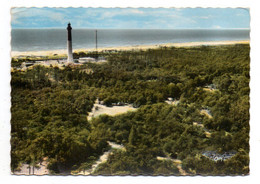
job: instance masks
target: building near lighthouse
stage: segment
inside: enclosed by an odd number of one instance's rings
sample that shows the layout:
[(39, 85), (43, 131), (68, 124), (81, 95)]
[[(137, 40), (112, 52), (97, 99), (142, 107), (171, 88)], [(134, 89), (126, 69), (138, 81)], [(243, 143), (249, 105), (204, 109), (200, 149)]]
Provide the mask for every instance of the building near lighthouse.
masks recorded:
[(72, 37), (71, 32), (72, 28), (70, 23), (68, 23), (67, 30), (68, 35), (67, 46), (67, 55), (68, 55), (67, 59), (67, 63), (74, 63), (72, 49)]

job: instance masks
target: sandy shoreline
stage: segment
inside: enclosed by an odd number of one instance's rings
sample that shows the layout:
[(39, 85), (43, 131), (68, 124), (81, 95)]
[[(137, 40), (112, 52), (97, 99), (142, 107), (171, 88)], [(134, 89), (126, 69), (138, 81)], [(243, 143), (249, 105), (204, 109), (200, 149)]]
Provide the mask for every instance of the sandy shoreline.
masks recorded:
[[(98, 51), (113, 50), (121, 51), (134, 50), (138, 50), (142, 49), (143, 50), (152, 49), (160, 47), (172, 47), (170, 46), (179, 47), (191, 47), (205, 45), (223, 45), (242, 44), (248, 44), (251, 42), (248, 40), (240, 40), (238, 41), (215, 41), (199, 42), (195, 42), (175, 43), (160, 44), (152, 45), (142, 45), (130, 46), (126, 46), (110, 47), (98, 48)], [(57, 54), (58, 55), (66, 55), (67, 51), (68, 50), (64, 49), (62, 50), (58, 50), (38, 51), (27, 51), (23, 52), (17, 51), (12, 51), (11, 53), (11, 57), (24, 56), (52, 56)], [(74, 49), (73, 52), (88, 52), (95, 51), (95, 48), (84, 48), (80, 49)]]

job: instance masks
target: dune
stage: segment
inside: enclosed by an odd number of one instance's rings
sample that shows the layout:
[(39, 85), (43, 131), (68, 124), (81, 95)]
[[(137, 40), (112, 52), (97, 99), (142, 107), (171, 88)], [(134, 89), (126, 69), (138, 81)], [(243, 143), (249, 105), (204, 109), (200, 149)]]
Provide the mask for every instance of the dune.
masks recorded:
[[(119, 51), (138, 50), (144, 50), (153, 49), (161, 47), (192, 47), (204, 45), (210, 45), (208, 46), (219, 45), (223, 45), (242, 44), (248, 44), (251, 42), (248, 40), (242, 40), (238, 41), (215, 41), (199, 42), (195, 42), (175, 43), (160, 44), (148, 45), (141, 45), (127, 46), (109, 47), (105, 47), (96, 49), (100, 52), (107, 50)], [(64, 55), (62, 56), (67, 55), (67, 49), (62, 49), (64, 50), (57, 50), (37, 51), (25, 51), (27, 52), (13, 51), (11, 53), (11, 57), (26, 56), (45, 56)], [(73, 52), (92, 52), (97, 50), (94, 48), (82, 48), (80, 49), (74, 49)]]

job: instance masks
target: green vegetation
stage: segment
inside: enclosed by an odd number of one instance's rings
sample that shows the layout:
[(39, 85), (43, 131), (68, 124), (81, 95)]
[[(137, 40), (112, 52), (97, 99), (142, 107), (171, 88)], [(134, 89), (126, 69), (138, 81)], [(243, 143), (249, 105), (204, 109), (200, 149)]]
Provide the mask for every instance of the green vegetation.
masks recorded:
[[(59, 173), (62, 167), (69, 170), (88, 170), (104, 151), (110, 149), (107, 140), (125, 145), (125, 150), (117, 150), (108, 158), (107, 163), (100, 164), (93, 174), (116, 175), (142, 174), (147, 175), (180, 175), (176, 164), (170, 159), (178, 159), (182, 161), (182, 168), (190, 175), (198, 174), (205, 175), (242, 175), (249, 173), (249, 67), (249, 45), (233, 45), (231, 46), (205, 46), (190, 48), (162, 48), (144, 51), (123, 51), (115, 53), (99, 53), (107, 58), (108, 62), (100, 64), (91, 63), (77, 67), (66, 67), (63, 71), (56, 67), (50, 67), (36, 66), (26, 72), (18, 71), (12, 72), (12, 85), (11, 154), (11, 166), (14, 171), (21, 163), (27, 163), (34, 166), (44, 158), (48, 158), (48, 168), (54, 173)], [(97, 98), (109, 106), (116, 102), (132, 103), (139, 110), (112, 117), (107, 115), (102, 115), (88, 122), (86, 118)], [(221, 153), (235, 150), (236, 155), (230, 159), (216, 162), (202, 155), (204, 151), (212, 150)], [(169, 97), (180, 101), (178, 105), (170, 105), (164, 102)], [(214, 84), (217, 89), (212, 91), (204, 90), (205, 85)], [(207, 109), (211, 113), (212, 118), (201, 113), (201, 109)], [(171, 158), (167, 160), (158, 160), (157, 156)], [(193, 122), (197, 122), (204, 126), (195, 126)], [(78, 53), (79, 57), (89, 55), (82, 53)], [(210, 136), (205, 135), (205, 130), (210, 131)]]

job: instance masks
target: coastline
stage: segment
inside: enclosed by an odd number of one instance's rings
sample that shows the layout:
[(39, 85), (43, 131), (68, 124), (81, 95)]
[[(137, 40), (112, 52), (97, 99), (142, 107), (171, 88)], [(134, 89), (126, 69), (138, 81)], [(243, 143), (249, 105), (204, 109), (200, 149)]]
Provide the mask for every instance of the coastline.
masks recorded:
[[(251, 40), (240, 40), (236, 41), (214, 41), (198, 42), (194, 42), (174, 43), (161, 44), (145, 45), (125, 46), (106, 47), (97, 49), (100, 53), (100, 51), (111, 50), (121, 51), (138, 50), (142, 50), (153, 49), (161, 47), (193, 47), (205, 45), (211, 46), (220, 45), (224, 45), (243, 44), (249, 44)], [(35, 51), (11, 51), (11, 57), (26, 56), (51, 56), (55, 55), (66, 56), (67, 54), (67, 49), (63, 49), (61, 50), (55, 50)], [(80, 49), (74, 49), (73, 52), (92, 52), (97, 50), (94, 48), (82, 48)]]

